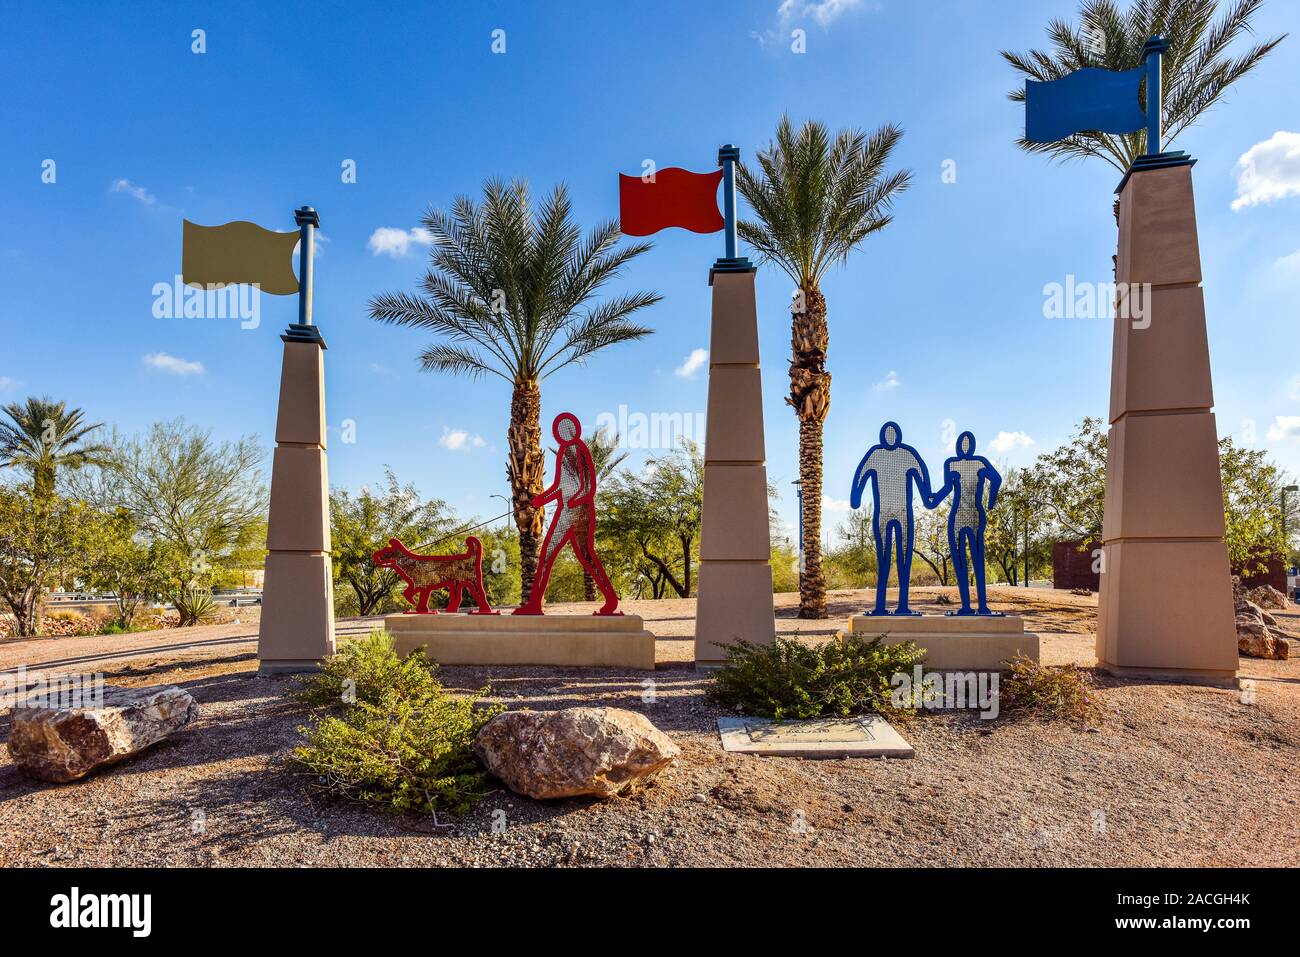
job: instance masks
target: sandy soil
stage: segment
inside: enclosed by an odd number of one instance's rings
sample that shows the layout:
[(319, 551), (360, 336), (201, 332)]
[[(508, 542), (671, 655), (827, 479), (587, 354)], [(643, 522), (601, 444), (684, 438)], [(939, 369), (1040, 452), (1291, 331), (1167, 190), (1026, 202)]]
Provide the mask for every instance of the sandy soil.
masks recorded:
[[(464, 819), (400, 817), (318, 797), (285, 761), (304, 716), (281, 696), (286, 679), (257, 678), (253, 624), (116, 636), (0, 643), (0, 670), (42, 665), (53, 673), (99, 669), (116, 685), (179, 684), (203, 705), (197, 725), (130, 761), (73, 785), (51, 786), (27, 780), (0, 752), (0, 866), (15, 865), (724, 865), (1300, 865), (1300, 663), (1241, 659), (1241, 675), (1255, 681), (1256, 703), (1243, 704), (1241, 691), (1100, 678), (1106, 719), (1098, 731), (949, 713), (923, 714), (901, 730), (918, 751), (915, 760), (796, 760), (724, 754), (713, 724), (719, 713), (702, 696), (707, 680), (690, 667), (693, 600), (627, 603), (660, 638), (653, 701), (645, 701), (644, 673), (543, 668), (443, 668), (444, 681), (456, 688), (490, 687), (493, 698), (511, 707), (556, 708), (578, 704), (613, 705), (643, 712), (683, 748), (683, 758), (654, 785), (630, 799), (540, 803), (497, 790)], [(1045, 662), (1091, 664), (1096, 597), (1006, 588), (994, 593), (994, 607), (1021, 613), (1042, 636)], [(861, 592), (835, 592), (828, 623), (795, 620), (795, 596), (777, 596), (781, 633), (813, 637), (832, 632), (869, 599)], [(931, 588), (918, 596), (925, 611), (940, 611)], [(363, 633), (369, 622), (350, 619), (340, 633)], [(1300, 615), (1286, 615), (1283, 622), (1300, 635)], [(0, 739), (8, 735), (8, 717), (0, 718)]]

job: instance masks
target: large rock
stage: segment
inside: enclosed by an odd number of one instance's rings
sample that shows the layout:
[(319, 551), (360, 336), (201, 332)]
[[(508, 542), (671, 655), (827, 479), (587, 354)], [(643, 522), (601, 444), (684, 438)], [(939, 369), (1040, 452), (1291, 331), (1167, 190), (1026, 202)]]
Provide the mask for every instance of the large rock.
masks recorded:
[(1289, 645), (1285, 635), (1276, 630), (1277, 620), (1253, 602), (1239, 597), (1234, 606), (1239, 653), (1251, 657), (1284, 660), (1289, 657)]
[(641, 714), (623, 709), (578, 707), (553, 712), (513, 711), (495, 717), (477, 734), (474, 749), (489, 771), (515, 792), (537, 799), (592, 795), (604, 798), (633, 789), (654, 777), (680, 754), (680, 748)]
[(1245, 591), (1242, 597), (1265, 609), (1284, 610), (1288, 608), (1289, 603), (1285, 594), (1272, 586), (1265, 584)]
[(97, 769), (136, 754), (196, 720), (200, 708), (189, 693), (175, 686), (128, 688), (106, 686), (97, 707), (59, 707), (56, 700), (36, 698), (13, 710), (9, 750), (16, 765), (30, 776), (55, 783), (77, 780)]

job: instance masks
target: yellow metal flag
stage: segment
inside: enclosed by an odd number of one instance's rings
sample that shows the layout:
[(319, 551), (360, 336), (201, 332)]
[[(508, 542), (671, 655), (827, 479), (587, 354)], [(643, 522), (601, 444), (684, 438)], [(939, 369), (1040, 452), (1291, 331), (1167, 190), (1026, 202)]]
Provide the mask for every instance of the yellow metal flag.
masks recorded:
[(269, 230), (247, 221), (236, 221), (217, 226), (202, 226), (185, 220), (183, 224), (183, 247), (182, 274), (185, 285), (205, 287), (238, 283), (257, 284), (263, 292), (278, 295), (288, 295), (299, 292), (299, 282), (292, 269), (293, 250), (300, 238), (299, 232), (280, 232)]

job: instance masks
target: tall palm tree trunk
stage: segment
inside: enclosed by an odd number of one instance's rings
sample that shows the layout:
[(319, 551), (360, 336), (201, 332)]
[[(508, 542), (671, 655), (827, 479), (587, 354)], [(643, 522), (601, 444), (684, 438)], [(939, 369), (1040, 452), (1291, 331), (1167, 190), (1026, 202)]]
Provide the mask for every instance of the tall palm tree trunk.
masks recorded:
[(803, 566), (800, 577), (800, 619), (821, 619), (827, 617), (824, 574), (822, 566), (821, 529), (823, 426), (829, 409), (831, 375), (825, 371), (828, 337), (825, 299), (816, 283), (801, 284), (801, 294), (792, 311), (792, 359), (790, 367), (791, 393), (787, 401), (793, 406), (800, 422), (799, 464), (802, 501), (802, 548)]
[(531, 503), (544, 489), (543, 475), (544, 461), (541, 445), (540, 410), (540, 389), (536, 379), (517, 379), (514, 383), (508, 439), (509, 448), (508, 475), (512, 488), (515, 521), (520, 535), (521, 581), (521, 602), (526, 601), (531, 591), (538, 564), (538, 554), (544, 522), (544, 509), (535, 507)]

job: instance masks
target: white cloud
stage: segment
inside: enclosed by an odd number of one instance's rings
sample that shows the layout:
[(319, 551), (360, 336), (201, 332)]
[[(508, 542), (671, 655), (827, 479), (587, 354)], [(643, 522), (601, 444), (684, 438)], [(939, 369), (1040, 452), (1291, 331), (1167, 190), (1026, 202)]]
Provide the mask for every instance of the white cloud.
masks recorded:
[(1291, 195), (1300, 195), (1300, 133), (1283, 131), (1278, 131), (1269, 139), (1255, 144), (1238, 159), (1238, 196), (1230, 206), (1235, 211), (1262, 203), (1269, 204)]
[(1028, 434), (1022, 431), (1009, 432), (1005, 431), (1000, 431), (989, 444), (990, 449), (997, 453), (1006, 453), (1017, 447), (1027, 447), (1033, 445), (1034, 441)]
[(1300, 277), (1300, 249), (1294, 252), (1280, 257), (1274, 261), (1273, 267), (1287, 275)]
[(409, 255), (412, 245), (425, 246), (432, 244), (432, 237), (428, 230), (421, 227), (414, 227), (408, 230), (391, 227), (378, 227), (369, 237), (367, 245), (374, 256), (387, 255), (395, 259)]
[(8, 376), (0, 376), (0, 391), (7, 392), (15, 388), (19, 385), (19, 382)]
[(164, 352), (147, 353), (143, 358), (144, 363), (150, 367), (170, 374), (182, 376), (200, 374), (205, 372), (203, 364), (196, 360), (188, 360), (176, 357)]
[(675, 371), (676, 376), (684, 378), (693, 378), (700, 369), (704, 367), (708, 359), (708, 350), (696, 347)]
[(852, 510), (849, 500), (835, 499), (830, 496), (823, 494), (822, 499), (822, 511), (828, 513), (848, 513)]
[[(791, 29), (810, 20), (825, 30), (845, 12), (861, 6), (861, 0), (782, 0), (775, 12), (777, 25), (773, 28), (750, 33), (764, 48), (771, 44), (789, 42)], [(876, 3), (873, 8), (878, 10), (880, 5)]]
[(873, 384), (872, 389), (878, 392), (893, 390), (901, 385), (901, 381), (895, 370), (890, 370), (884, 380)]
[(110, 184), (110, 192), (119, 193), (125, 193), (145, 205), (157, 205), (157, 198), (143, 187), (132, 183), (127, 178), (118, 178)]
[(1267, 431), (1267, 438), (1271, 441), (1279, 441), (1291, 439), (1300, 439), (1300, 416), (1276, 416), (1273, 423), (1269, 427)]
[(475, 448), (483, 448), (486, 444), (485, 440), (479, 436), (462, 429), (454, 429), (444, 426), (441, 438), (439, 440), (439, 444), (452, 451), (469, 451)]

